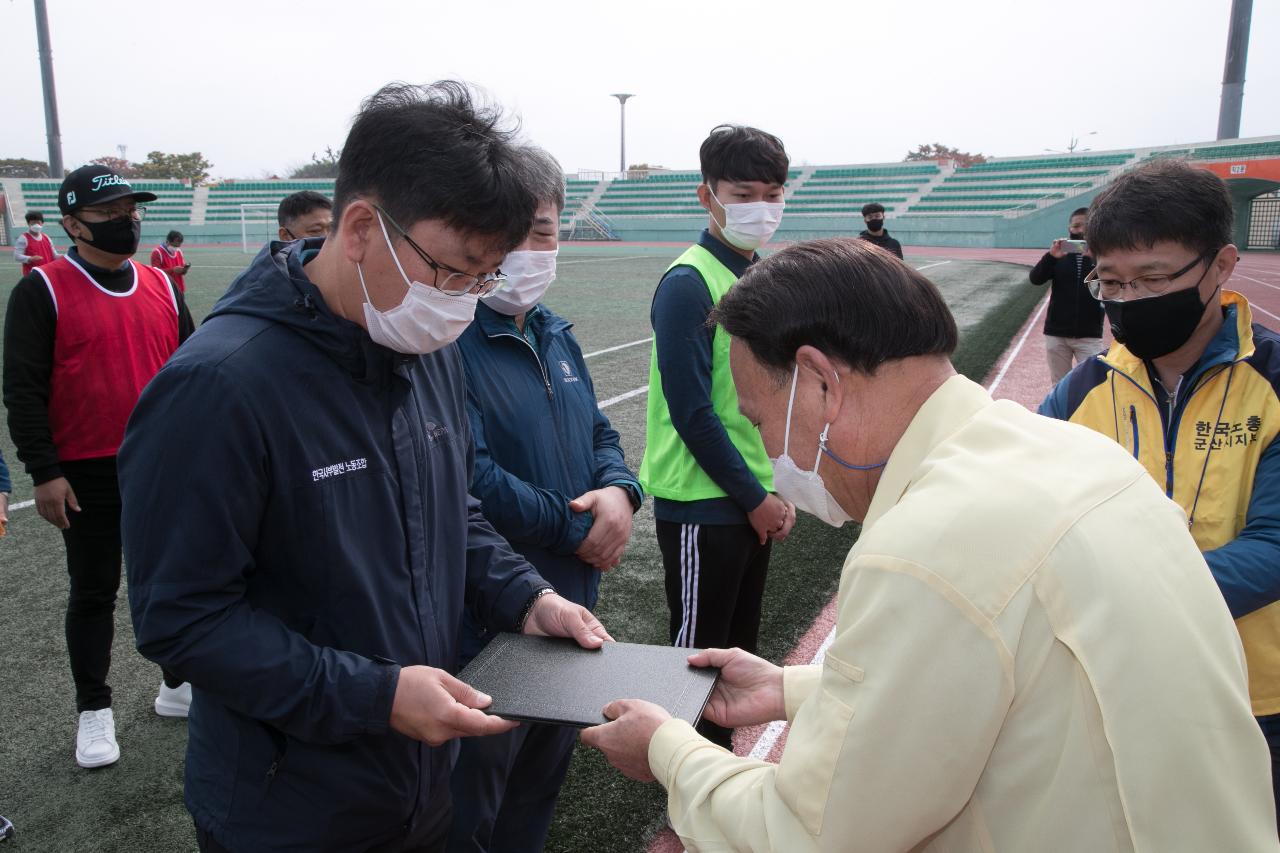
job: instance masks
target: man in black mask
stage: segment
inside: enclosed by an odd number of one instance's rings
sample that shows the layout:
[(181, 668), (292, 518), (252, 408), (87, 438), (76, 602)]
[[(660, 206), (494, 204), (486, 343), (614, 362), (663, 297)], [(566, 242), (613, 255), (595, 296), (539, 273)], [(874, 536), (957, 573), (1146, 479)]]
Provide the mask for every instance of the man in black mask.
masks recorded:
[(860, 239), (870, 242), (902, 259), (903, 253), (900, 242), (890, 236), (884, 225), (886, 211), (883, 205), (874, 202), (863, 205), (861, 212), (867, 228), (859, 234)]
[[(5, 317), (3, 391), (10, 433), (35, 487), (36, 506), (41, 516), (63, 532), (70, 583), (65, 629), (79, 717), (75, 754), (78, 765), (88, 768), (112, 764), (119, 758), (108, 675), (122, 557), (116, 454), (129, 416), (143, 388), (194, 327), (182, 294), (162, 271), (131, 261), (138, 247), (144, 210), (138, 203), (156, 199), (154, 193), (134, 192), (127, 179), (102, 166), (89, 165), (69, 173), (59, 191), (61, 224), (75, 245), (66, 255), (33, 270), (13, 288)], [(166, 672), (154, 708), (163, 716), (187, 717), (190, 687)]]
[(1079, 364), (1103, 351), (1102, 328), (1103, 307), (1088, 291), (1083, 279), (1094, 269), (1094, 258), (1084, 245), (1088, 208), (1080, 208), (1072, 212), (1068, 224), (1068, 237), (1053, 240), (1049, 250), (1029, 273), (1029, 281), (1036, 287), (1052, 281), (1049, 304), (1044, 325), (1046, 354), (1052, 383), (1056, 384), (1072, 369), (1073, 363)]
[(1040, 413), (1081, 423), (1115, 439), (1134, 455), (1187, 515), (1189, 528), (1223, 594), (1243, 641), (1253, 710), (1270, 744), (1274, 784), (1280, 797), (1280, 561), (1280, 334), (1252, 322), (1249, 304), (1242, 295), (1225, 289), (1239, 257), (1232, 240), (1233, 206), (1226, 184), (1212, 173), (1175, 160), (1143, 165), (1119, 178), (1092, 202), (1086, 236), (1098, 265), (1084, 283), (1104, 308), (1117, 342), (1104, 357), (1079, 364), (1042, 403)]

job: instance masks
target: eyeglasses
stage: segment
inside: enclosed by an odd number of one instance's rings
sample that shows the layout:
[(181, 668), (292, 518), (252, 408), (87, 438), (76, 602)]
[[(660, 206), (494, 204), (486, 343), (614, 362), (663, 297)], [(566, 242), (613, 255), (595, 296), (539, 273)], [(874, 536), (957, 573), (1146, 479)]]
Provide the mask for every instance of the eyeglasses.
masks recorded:
[(1130, 291), (1132, 300), (1136, 300), (1161, 295), (1168, 289), (1174, 280), (1186, 274), (1200, 263), (1217, 255), (1221, 248), (1215, 248), (1199, 255), (1184, 267), (1170, 274), (1150, 274), (1137, 277), (1131, 280), (1105, 279), (1098, 278), (1096, 268), (1083, 280), (1091, 295), (1099, 301), (1125, 301), (1122, 297), (1126, 289)]
[[(374, 205), (397, 232), (432, 270), (434, 275), (433, 286), (446, 295), (455, 296), (470, 294), (483, 296), (491, 292), (507, 280), (500, 269), (488, 274), (476, 275), (457, 270), (435, 260), (422, 248), (378, 205)], [(449, 273), (441, 282), (440, 277), (442, 271)]]
[(118, 206), (102, 208), (98, 207), (87, 207), (80, 210), (78, 214), (92, 214), (103, 218), (96, 221), (106, 221), (123, 218), (132, 218), (140, 221), (145, 218), (147, 209), (143, 206), (133, 205), (131, 206)]

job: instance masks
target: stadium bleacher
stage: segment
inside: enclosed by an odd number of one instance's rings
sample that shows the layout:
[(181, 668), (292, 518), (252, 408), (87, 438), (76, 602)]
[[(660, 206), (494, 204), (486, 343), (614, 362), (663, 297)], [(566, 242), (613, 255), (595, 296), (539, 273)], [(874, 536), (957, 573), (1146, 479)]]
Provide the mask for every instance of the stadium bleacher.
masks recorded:
[(1129, 164), (1137, 156), (1132, 152), (1102, 155), (1078, 155), (996, 159), (955, 170), (910, 208), (909, 214), (918, 215), (988, 213), (1028, 210), (1066, 198), (1069, 191), (1087, 189), (1115, 169)]
[[(1000, 158), (960, 169), (947, 161), (835, 165), (790, 169), (787, 186), (788, 221), (849, 220), (849, 228), (860, 228), (861, 206), (869, 202), (881, 203), (893, 219), (943, 217), (954, 214), (1012, 220), (1079, 196), (1086, 196), (1128, 168), (1146, 160), (1177, 157), (1198, 161), (1280, 157), (1280, 137), (1130, 150)], [(703, 215), (695, 193), (702, 176), (693, 170), (671, 171), (655, 170), (614, 178), (588, 173), (568, 177), (561, 224), (567, 227), (586, 217), (618, 222), (621, 232), (645, 233), (647, 223)], [(332, 197), (333, 180), (231, 180), (195, 189), (176, 181), (138, 181), (133, 185), (157, 193), (158, 199), (148, 205), (148, 223), (170, 227), (206, 228), (210, 239), (224, 241), (240, 230), (243, 205), (259, 205), (255, 215), (264, 219), (283, 197), (298, 190), (313, 190)], [(6, 218), (10, 228), (26, 209), (56, 210), (57, 181), (5, 179), (4, 186), (9, 202)], [(591, 201), (590, 217), (581, 216), (586, 202)]]
[[(176, 223), (188, 223), (191, 218), (194, 191), (191, 187), (176, 181), (134, 181), (133, 186), (140, 191), (153, 192), (158, 196), (157, 200), (146, 204), (149, 220)], [(57, 211), (58, 181), (21, 181), (21, 188), (25, 203), (25, 208), (46, 211)]]
[(276, 205), (287, 195), (304, 190), (312, 190), (332, 198), (335, 183), (331, 180), (291, 180), (287, 181), (238, 181), (222, 183), (209, 187), (205, 221), (239, 221), (241, 217), (241, 204)]

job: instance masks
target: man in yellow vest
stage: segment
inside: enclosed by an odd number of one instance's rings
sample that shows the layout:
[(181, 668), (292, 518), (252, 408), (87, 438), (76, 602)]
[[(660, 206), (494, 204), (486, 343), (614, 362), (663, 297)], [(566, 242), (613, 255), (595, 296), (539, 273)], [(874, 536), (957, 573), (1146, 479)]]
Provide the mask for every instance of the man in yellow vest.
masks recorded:
[(1079, 364), (1042, 403), (1040, 413), (1086, 425), (1116, 440), (1142, 464), (1170, 498), (1178, 503), (1236, 622), (1246, 653), (1252, 706), (1271, 748), (1273, 784), (1280, 796), (1280, 548), (1280, 335), (1253, 322), (1244, 296), (1224, 289), (1239, 259), (1232, 241), (1233, 204), (1224, 182), (1212, 173), (1176, 161), (1154, 163), (1123, 175), (1094, 200), (1089, 215), (1086, 238), (1098, 265), (1085, 282), (1105, 309), (1117, 342), (1105, 356)]
[[(699, 150), (703, 182), (697, 189), (700, 204), (711, 216), (707, 230), (668, 268), (655, 293), (651, 309), (654, 338), (651, 359), (645, 452), (639, 474), (644, 489), (654, 496), (657, 536), (663, 557), (671, 642), (680, 647), (735, 647), (756, 650), (762, 597), (772, 541), (785, 539), (795, 521), (795, 508), (773, 493), (771, 465), (757, 431), (740, 412), (729, 366), (729, 338), (723, 330), (706, 326), (712, 308), (757, 258), (756, 250), (767, 242), (780, 224), (789, 158), (779, 138), (752, 127), (722, 125), (714, 128)], [(699, 730), (715, 743), (731, 748), (732, 730), (704, 722)]]

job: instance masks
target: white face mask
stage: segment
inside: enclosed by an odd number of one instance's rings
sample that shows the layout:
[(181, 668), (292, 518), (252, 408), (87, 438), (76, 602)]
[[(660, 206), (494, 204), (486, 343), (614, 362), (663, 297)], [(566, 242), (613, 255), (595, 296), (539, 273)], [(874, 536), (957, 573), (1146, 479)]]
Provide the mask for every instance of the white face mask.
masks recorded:
[(766, 244), (779, 227), (786, 202), (757, 202), (737, 203), (724, 205), (711, 190), (711, 197), (725, 210), (725, 223), (720, 230), (728, 243), (745, 251), (753, 251)]
[(831, 526), (838, 528), (851, 519), (827, 488), (818, 471), (819, 463), (824, 452), (842, 466), (855, 470), (872, 470), (885, 466), (886, 462), (865, 466), (853, 465), (840, 459), (827, 449), (826, 444), (830, 423), (826, 424), (819, 438), (818, 451), (812, 471), (802, 471), (789, 455), (789, 435), (798, 377), (798, 364), (794, 372), (786, 420), (783, 455), (772, 460), (775, 493)]
[(39, 223), (34, 223), (29, 228), (30, 232), (34, 234), (39, 235), (43, 232), (44, 226)]
[(526, 312), (538, 303), (556, 277), (556, 266), (558, 250), (544, 251), (523, 250), (510, 252), (499, 266), (506, 277), (505, 284), (483, 297), (488, 306), (503, 315), (514, 316)]
[(473, 320), (478, 297), (474, 294), (448, 295), (434, 287), (410, 280), (404, 271), (393, 248), (380, 213), (378, 220), (391, 256), (409, 289), (401, 303), (388, 311), (379, 311), (373, 307), (364, 280), (361, 265), (357, 262), (357, 272), (365, 295), (364, 314), (369, 334), (376, 343), (408, 355), (431, 353), (454, 341)]

